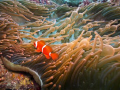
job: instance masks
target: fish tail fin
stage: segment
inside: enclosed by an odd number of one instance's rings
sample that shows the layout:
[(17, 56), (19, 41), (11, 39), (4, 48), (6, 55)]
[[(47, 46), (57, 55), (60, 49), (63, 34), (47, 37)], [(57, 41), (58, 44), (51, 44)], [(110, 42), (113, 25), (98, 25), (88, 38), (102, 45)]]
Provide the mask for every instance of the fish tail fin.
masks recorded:
[(53, 60), (59, 59), (58, 58), (58, 54), (56, 53), (51, 53), (51, 56)]

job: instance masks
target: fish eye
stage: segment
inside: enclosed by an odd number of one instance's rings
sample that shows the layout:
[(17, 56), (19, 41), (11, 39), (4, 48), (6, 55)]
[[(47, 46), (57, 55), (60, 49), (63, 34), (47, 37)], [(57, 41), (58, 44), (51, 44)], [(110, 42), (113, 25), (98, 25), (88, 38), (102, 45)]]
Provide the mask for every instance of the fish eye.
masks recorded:
[(34, 42), (34, 47), (37, 48), (37, 42), (38, 41)]
[(34, 46), (36, 46), (35, 43), (34, 41)]

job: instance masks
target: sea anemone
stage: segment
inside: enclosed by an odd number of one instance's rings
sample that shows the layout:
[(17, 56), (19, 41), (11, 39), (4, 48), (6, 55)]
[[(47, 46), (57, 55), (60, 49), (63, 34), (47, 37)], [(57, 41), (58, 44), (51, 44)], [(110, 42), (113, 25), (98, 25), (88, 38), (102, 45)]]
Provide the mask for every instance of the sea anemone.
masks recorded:
[[(83, 7), (73, 7), (69, 8), (62, 13), (64, 14), (59, 14), (59, 10), (66, 7), (61, 8), (61, 6), (52, 10), (46, 9), (52, 15), (56, 15), (55, 19), (50, 18), (54, 16), (50, 16), (47, 19), (48, 14), (44, 15), (37, 12), (31, 9), (30, 7), (39, 7), (35, 3), (31, 2), (26, 2), (27, 4), (20, 2), (15, 1), (15, 3), (19, 3), (20, 5), (25, 6), (26, 9), (31, 12), (33, 17), (37, 17), (42, 16), (42, 18), (34, 19), (28, 16), (27, 17), (29, 22), (24, 22), (21, 25), (18, 21), (17, 24), (14, 19), (12, 19), (13, 14), (8, 13), (3, 10), (2, 9), (0, 19), (1, 24), (0, 35), (1, 33), (0, 42), (0, 47), (1, 45), (0, 52), (1, 52), (0, 56), (3, 63), (9, 70), (21, 72), (26, 72), (33, 76), (34, 80), (40, 85), (42, 89), (61, 90), (73, 90), (73, 89), (77, 90), (82, 89), (82, 90), (91, 89), (120, 89), (119, 80), (119, 66), (120, 52), (119, 25), (120, 27), (119, 20), (119, 14), (120, 10), (119, 7), (113, 5), (109, 3), (91, 3)], [(59, 57), (57, 60), (48, 59), (42, 54), (44, 53), (39, 53), (35, 52), (35, 47), (34, 49), (33, 41), (44, 40), (47, 45), (51, 46), (54, 52), (58, 53)], [(38, 8), (41, 10), (42, 6)], [(4, 4), (4, 1), (0, 3)], [(13, 9), (16, 7), (12, 7)], [(8, 8), (8, 6), (5, 7)], [(25, 13), (20, 13), (23, 14)], [(20, 17), (22, 16), (17, 16)]]

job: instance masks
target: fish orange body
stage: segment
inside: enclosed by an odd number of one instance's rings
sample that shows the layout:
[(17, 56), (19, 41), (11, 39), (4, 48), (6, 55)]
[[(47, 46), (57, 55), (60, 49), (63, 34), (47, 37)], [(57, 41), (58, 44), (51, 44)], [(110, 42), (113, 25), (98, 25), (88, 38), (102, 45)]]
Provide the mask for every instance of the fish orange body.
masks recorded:
[(42, 41), (36, 41), (35, 40), (34, 45), (37, 49), (36, 51), (38, 52), (42, 52), (48, 60), (49, 58), (50, 60), (50, 57), (54, 60), (58, 59), (58, 54), (56, 53), (52, 53), (52, 48), (50, 46), (46, 45), (44, 41), (40, 40)]

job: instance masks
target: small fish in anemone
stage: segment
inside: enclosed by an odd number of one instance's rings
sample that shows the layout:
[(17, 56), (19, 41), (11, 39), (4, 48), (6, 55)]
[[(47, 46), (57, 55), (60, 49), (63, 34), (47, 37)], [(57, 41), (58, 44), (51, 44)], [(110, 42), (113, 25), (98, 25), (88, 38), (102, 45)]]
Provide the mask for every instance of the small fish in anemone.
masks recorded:
[[(0, 58), (1, 62), (0, 63), (2, 67), (5, 66), (5, 68), (10, 70), (12, 74), (12, 77), (16, 77), (21, 80), (21, 84), (25, 86), (23, 90), (30, 89), (28, 85), (32, 85), (35, 89), (37, 83), (41, 90), (120, 90), (120, 9), (118, 5), (112, 4), (107, 2), (103, 3), (99, 2), (94, 2), (87, 4), (84, 7), (84, 2), (79, 5), (75, 2), (73, 2), (78, 0), (69, 0), (71, 6), (77, 5), (75, 7), (71, 7), (66, 4), (62, 5), (64, 0), (52, 0), (52, 3), (50, 5), (46, 4), (42, 5), (31, 1), (21, 0), (17, 1), (17, 0), (4, 0), (0, 2)], [(0, 87), (5, 81), (5, 85), (14, 85), (12, 89), (15, 89), (21, 90), (21, 87), (17, 87), (20, 83), (13, 84), (11, 78), (5, 76), (6, 69), (5, 71), (3, 67), (0, 72), (5, 72), (0, 74)], [(15, 75), (14, 72), (20, 73), (25, 71), (30, 77), (26, 80), (23, 76)], [(58, 54), (60, 56), (54, 61), (51, 55), (53, 52)], [(28, 84), (30, 78), (33, 78), (33, 81)], [(35, 47), (37, 48), (37, 52), (35, 51)], [(12, 88), (4, 88), (5, 89), (10, 89)], [(85, 1), (89, 0), (84, 0)]]
[(47, 59), (50, 59), (51, 56), (53, 60), (59, 59), (58, 58), (58, 54), (56, 53), (52, 53), (52, 48), (50, 46), (46, 45), (44, 41), (36, 41), (35, 40), (34, 45), (37, 49), (36, 52), (40, 52), (44, 53), (44, 54)]

